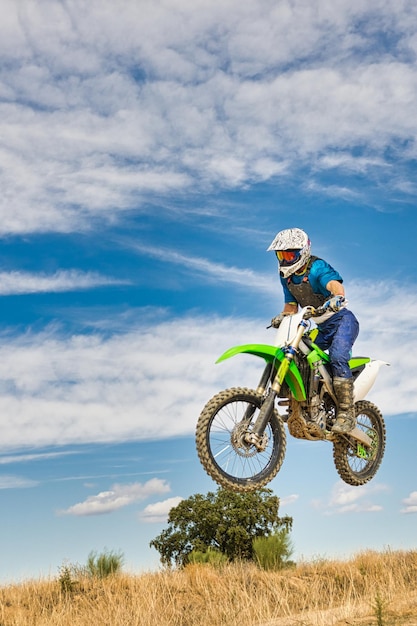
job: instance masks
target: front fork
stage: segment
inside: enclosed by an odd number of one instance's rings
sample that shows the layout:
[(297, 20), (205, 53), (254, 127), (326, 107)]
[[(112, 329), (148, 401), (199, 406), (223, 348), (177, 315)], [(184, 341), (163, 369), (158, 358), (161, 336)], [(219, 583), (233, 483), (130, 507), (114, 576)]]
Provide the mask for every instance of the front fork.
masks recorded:
[[(256, 390), (258, 395), (263, 395), (270, 379), (273, 368), (273, 363), (267, 363), (258, 386)], [(248, 426), (255, 412), (256, 408), (254, 405), (248, 405), (244, 414), (242, 422), (247, 422)]]
[[(275, 399), (279, 394), (281, 388), (298, 348), (298, 346), (305, 331), (309, 325), (305, 320), (301, 320), (297, 330), (297, 334), (291, 345), (285, 351), (285, 355), (278, 369), (270, 388), (268, 395), (262, 405), (258, 416), (251, 431), (246, 433), (244, 437), (245, 441), (255, 446), (260, 451), (264, 450), (266, 445), (265, 441), (264, 432), (274, 410)], [(267, 368), (266, 367), (260, 386), (264, 383), (266, 384), (265, 375)], [(247, 411), (252, 411), (252, 416), (254, 411), (254, 407), (248, 407)]]

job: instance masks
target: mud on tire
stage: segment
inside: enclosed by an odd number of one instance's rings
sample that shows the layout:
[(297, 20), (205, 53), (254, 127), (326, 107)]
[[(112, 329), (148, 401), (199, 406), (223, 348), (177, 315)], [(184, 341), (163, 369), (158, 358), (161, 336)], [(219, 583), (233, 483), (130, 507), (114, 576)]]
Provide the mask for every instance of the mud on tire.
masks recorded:
[(384, 455), (386, 439), (386, 430), (383, 417), (379, 409), (371, 402), (365, 400), (355, 403), (355, 409), (357, 421), (357, 427), (371, 437), (373, 443), (371, 447), (367, 448), (347, 434), (339, 436), (333, 445), (333, 456), (336, 469), (343, 481), (350, 485), (357, 486), (365, 484), (375, 476)]
[[(243, 388), (231, 388), (218, 393), (205, 405), (198, 419), (196, 430), (196, 446), (200, 461), (208, 474), (222, 487), (238, 492), (249, 492), (261, 488), (271, 481), (278, 472), (284, 459), (286, 446), (286, 436), (283, 424), (275, 408), (265, 431), (268, 439), (265, 450), (260, 452), (251, 444), (246, 443), (243, 438), (244, 433), (256, 419), (263, 400), (254, 390)], [(253, 414), (249, 426), (241, 420), (249, 409)]]

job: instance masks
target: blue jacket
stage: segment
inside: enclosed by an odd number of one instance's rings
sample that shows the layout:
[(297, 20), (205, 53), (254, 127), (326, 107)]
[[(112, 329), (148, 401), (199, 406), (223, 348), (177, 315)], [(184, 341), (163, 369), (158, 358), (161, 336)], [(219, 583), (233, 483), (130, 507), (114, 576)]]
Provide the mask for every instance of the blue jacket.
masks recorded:
[(288, 279), (281, 276), (280, 277), (284, 293), (284, 303), (295, 303), (294, 297), (288, 289), (288, 280), (291, 280), (295, 284), (300, 284), (304, 280), (308, 280), (314, 293), (325, 295), (326, 298), (331, 296), (331, 292), (326, 289), (328, 282), (332, 280), (336, 280), (342, 283), (343, 279), (340, 275), (332, 266), (322, 259), (316, 258), (311, 265), (310, 268), (300, 275), (294, 274)]

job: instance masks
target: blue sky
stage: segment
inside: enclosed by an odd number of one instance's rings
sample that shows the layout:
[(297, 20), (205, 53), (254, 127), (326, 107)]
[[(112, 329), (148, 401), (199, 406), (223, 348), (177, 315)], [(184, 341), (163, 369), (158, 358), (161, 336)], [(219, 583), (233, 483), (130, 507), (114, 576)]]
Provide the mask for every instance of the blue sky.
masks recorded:
[(270, 486), (281, 499), (280, 514), (293, 516), (294, 558), (347, 557), (363, 549), (416, 548), (417, 476), (416, 310), (416, 266), (417, 8), (411, 0), (332, 1), (213, 0), (66, 0), (0, 0), (2, 19), (0, 26), (0, 295), (2, 304), (0, 354), (0, 483), (2, 503), (0, 581), (55, 575), (63, 562), (85, 563), (90, 550), (122, 550), (128, 570), (137, 572), (158, 567), (159, 559), (148, 543), (166, 526), (167, 511), (183, 498), (217, 489), (199, 464), (194, 445), (195, 422), (206, 401), (220, 389), (238, 385), (255, 387), (263, 364), (244, 355), (215, 366), (216, 357), (233, 344), (274, 340), (266, 326), (283, 305), (275, 258), (265, 250), (279, 229), (296, 226), (309, 232), (314, 254), (326, 258), (344, 277), (349, 304), (362, 325), (354, 353), (388, 360), (369, 396), (383, 411), (387, 426), (387, 452), (375, 480), (361, 488), (348, 487), (337, 478), (330, 444), (301, 442), (289, 437), (285, 464)]

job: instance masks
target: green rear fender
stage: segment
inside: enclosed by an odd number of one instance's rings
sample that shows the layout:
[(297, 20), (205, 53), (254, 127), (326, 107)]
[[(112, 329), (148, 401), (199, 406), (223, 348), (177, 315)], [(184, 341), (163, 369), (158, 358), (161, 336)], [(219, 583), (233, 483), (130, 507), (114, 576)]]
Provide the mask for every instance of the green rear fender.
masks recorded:
[[(281, 348), (274, 346), (262, 344), (245, 344), (247, 345), (236, 346), (229, 349), (225, 352), (217, 359), (216, 364), (239, 354), (250, 354), (262, 358), (268, 363), (272, 363), (278, 368), (280, 364), (285, 357), (284, 353)], [(288, 372), (285, 378), (285, 381), (294, 397), (298, 401), (302, 401), (306, 399), (306, 395), (304, 385), (299, 371), (293, 360), (290, 364)]]

